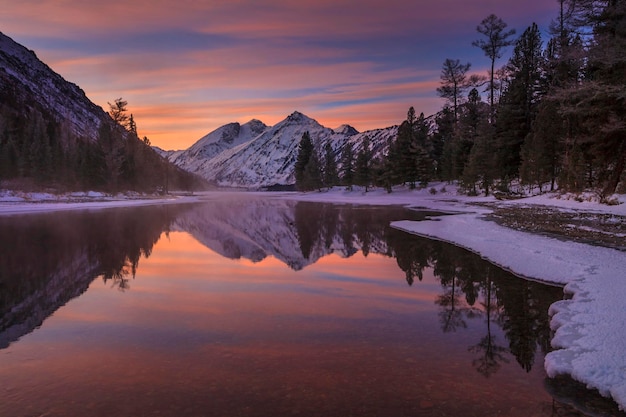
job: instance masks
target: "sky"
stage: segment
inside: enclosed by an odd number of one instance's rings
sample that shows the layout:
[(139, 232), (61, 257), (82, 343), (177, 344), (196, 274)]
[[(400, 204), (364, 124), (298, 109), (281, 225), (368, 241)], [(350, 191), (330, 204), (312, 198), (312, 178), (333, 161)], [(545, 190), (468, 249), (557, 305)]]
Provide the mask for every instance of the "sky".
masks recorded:
[[(486, 73), (489, 62), (480, 49), (471, 46), (472, 41), (481, 37), (475, 30), (482, 19), (494, 13), (520, 34), (535, 21), (544, 32), (556, 14), (558, 5), (556, 0), (244, 0), (148, 0), (92, 2), (81, 0), (0, 0), (0, 31), (35, 52), (38, 57), (66, 79), (80, 86), (91, 100), (105, 109), (118, 98), (128, 101), (128, 109), (136, 121), (139, 135), (149, 137), (153, 145), (168, 149), (185, 149), (209, 132), (227, 123), (258, 119), (269, 125), (276, 124), (296, 109), (332, 129), (347, 123), (361, 131), (400, 124), (410, 106), (427, 116), (440, 110), (444, 103), (437, 95), (442, 63), (449, 58), (472, 63), (472, 72)], [(503, 65), (510, 55), (510, 49), (497, 64)]]

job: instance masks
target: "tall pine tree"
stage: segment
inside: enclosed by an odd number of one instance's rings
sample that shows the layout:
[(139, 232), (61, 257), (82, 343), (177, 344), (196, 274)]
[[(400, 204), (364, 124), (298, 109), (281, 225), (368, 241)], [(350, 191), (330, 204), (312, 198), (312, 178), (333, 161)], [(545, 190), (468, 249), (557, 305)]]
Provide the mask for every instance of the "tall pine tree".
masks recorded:
[(341, 180), (342, 184), (346, 186), (351, 190), (354, 183), (354, 153), (352, 144), (349, 142), (347, 142), (344, 147), (342, 152), (341, 161)]
[(521, 162), (521, 148), (524, 141), (531, 131), (532, 123), (534, 119), (541, 92), (543, 67), (542, 45), (540, 33), (537, 25), (533, 23), (531, 27), (527, 28), (515, 44), (513, 55), (509, 61), (506, 68), (509, 74), (510, 81), (498, 106), (498, 121), (496, 135), (497, 139), (498, 176), (506, 183), (518, 176)]
[(329, 187), (329, 188), (338, 185), (339, 181), (338, 170), (335, 154), (330, 142), (327, 142), (324, 147), (324, 159), (323, 180), (324, 186)]
[(299, 144), (298, 153), (295, 165), (295, 170), (294, 172), (297, 189), (303, 191), (308, 190), (307, 177), (306, 168), (314, 152), (314, 148), (308, 130), (303, 135)]
[(372, 171), (372, 156), (370, 146), (370, 140), (368, 136), (365, 136), (362, 144), (357, 156), (355, 164), (355, 184), (365, 187), (365, 191), (367, 191), (372, 179), (371, 177)]

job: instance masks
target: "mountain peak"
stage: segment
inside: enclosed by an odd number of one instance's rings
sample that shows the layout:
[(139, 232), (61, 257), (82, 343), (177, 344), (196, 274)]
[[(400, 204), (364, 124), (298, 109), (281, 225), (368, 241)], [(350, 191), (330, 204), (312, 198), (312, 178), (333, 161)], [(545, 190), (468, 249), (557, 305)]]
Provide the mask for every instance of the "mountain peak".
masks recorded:
[(347, 136), (353, 136), (359, 133), (355, 128), (347, 124), (344, 124), (335, 129), (333, 129), (334, 133), (339, 134), (341, 134)]
[(301, 122), (307, 120), (313, 120), (309, 118), (309, 117), (298, 111), (295, 111), (287, 117), (287, 120), (295, 122)]
[(264, 123), (261, 121), (257, 119), (252, 119), (246, 123), (241, 127), (245, 128), (247, 126), (254, 131), (258, 131), (259, 133), (268, 128), (268, 126)]
[(371, 141), (371, 149), (376, 156), (382, 154), (391, 137), (397, 135), (397, 128), (380, 129), (374, 132), (360, 133), (350, 125), (343, 125), (334, 130), (323, 126), (313, 119), (298, 111), (294, 112), (272, 127), (267, 127), (259, 121), (252, 120), (242, 126), (232, 142), (221, 136), (211, 143), (196, 144), (173, 160), (178, 166), (196, 173), (221, 186), (236, 187), (258, 188), (276, 185), (286, 185), (295, 184), (294, 167), (300, 142), (304, 133), (308, 131), (317, 148), (321, 149), (329, 143), (337, 156), (348, 142), (359, 146), (366, 134)]

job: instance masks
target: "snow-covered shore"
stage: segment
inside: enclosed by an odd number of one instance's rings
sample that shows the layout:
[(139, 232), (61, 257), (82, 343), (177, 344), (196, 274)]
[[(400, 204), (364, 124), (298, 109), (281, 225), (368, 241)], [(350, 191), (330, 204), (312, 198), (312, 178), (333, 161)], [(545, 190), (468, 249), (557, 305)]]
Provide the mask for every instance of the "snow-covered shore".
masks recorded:
[[(566, 284), (564, 290), (571, 298), (551, 305), (551, 325), (555, 333), (552, 343), (555, 350), (547, 355), (545, 362), (546, 371), (550, 377), (565, 374), (608, 397), (612, 397), (623, 411), (626, 406), (626, 252), (523, 232), (501, 226), (484, 218), (491, 210), (482, 206), (473, 206), (477, 202), (497, 202), (492, 198), (478, 199), (444, 193), (431, 194), (428, 189), (417, 192), (384, 195), (378, 190), (367, 196), (360, 192), (335, 191), (328, 193), (308, 193), (297, 198), (302, 200), (370, 204), (401, 204), (434, 210), (455, 211), (458, 215), (437, 217), (430, 221), (401, 221), (391, 224), (396, 228), (420, 235), (445, 241), (477, 253), (486, 259), (520, 276), (549, 283)], [(544, 195), (524, 199), (496, 203), (521, 207), (528, 204), (551, 207), (565, 212), (576, 211), (626, 216), (626, 196), (619, 196), (620, 205), (606, 206), (585, 198), (572, 199), (560, 198), (556, 195)]]
[(78, 192), (62, 194), (38, 193), (26, 193), (0, 190), (0, 215), (7, 215), (37, 213), (56, 211), (77, 210), (89, 210), (120, 207), (195, 202), (199, 200), (197, 196), (160, 196), (137, 194), (127, 194), (109, 195), (98, 192)]
[[(610, 206), (599, 204), (591, 198), (560, 198), (556, 195), (546, 195), (510, 201), (497, 201), (492, 197), (469, 197), (458, 195), (454, 187), (441, 184), (427, 189), (415, 191), (400, 189), (389, 195), (383, 189), (366, 192), (360, 188), (350, 192), (339, 188), (327, 192), (299, 193), (246, 193), (246, 196), (260, 195), (264, 198), (281, 198), (294, 200), (375, 205), (403, 205), (431, 210), (458, 213), (453, 216), (444, 216), (421, 222), (402, 221), (394, 223), (394, 227), (413, 233), (449, 242), (477, 253), (494, 263), (523, 277), (551, 283), (565, 284), (565, 291), (571, 298), (555, 303), (550, 310), (552, 317), (551, 325), (555, 332), (552, 344), (557, 349), (546, 356), (545, 367), (549, 376), (566, 374), (607, 396), (613, 398), (622, 410), (626, 410), (626, 301), (626, 252), (528, 233), (501, 226), (484, 218), (493, 210), (477, 203), (490, 203), (522, 209), (529, 205), (545, 206), (564, 212), (596, 213), (613, 215), (620, 222), (626, 215), (626, 195), (617, 197), (622, 204)], [(224, 197), (223, 192), (207, 192), (191, 197), (159, 199), (123, 198), (109, 200), (97, 199), (67, 200), (63, 202), (40, 202), (12, 201), (0, 198), (0, 214), (27, 213), (55, 210), (84, 209), (199, 201)]]

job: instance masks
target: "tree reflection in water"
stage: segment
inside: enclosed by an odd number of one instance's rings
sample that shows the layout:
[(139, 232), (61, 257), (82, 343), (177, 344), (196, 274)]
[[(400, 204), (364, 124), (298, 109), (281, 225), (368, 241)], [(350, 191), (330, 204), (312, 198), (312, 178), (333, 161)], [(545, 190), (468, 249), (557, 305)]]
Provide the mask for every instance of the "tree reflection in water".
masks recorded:
[[(393, 221), (411, 217), (415, 220), (423, 219), (428, 213), (411, 212), (398, 208), (370, 208), (355, 206), (336, 206), (307, 203), (297, 203), (295, 210), (295, 222), (302, 253), (309, 255), (312, 248), (319, 246), (319, 240), (324, 239), (324, 247), (329, 248), (328, 241), (342, 241), (344, 256), (350, 256), (361, 249), (365, 257), (371, 250), (394, 258), (402, 271), (409, 287), (422, 280), (426, 269), (430, 269), (441, 285), (442, 293), (434, 301), (441, 309), (439, 316), (442, 331), (446, 333), (466, 329), (470, 320), (484, 320), (486, 335), (468, 349), (477, 355), (472, 364), (479, 374), (488, 377), (498, 371), (502, 363), (508, 362), (506, 353), (511, 353), (523, 369), (531, 371), (538, 350), (546, 354), (550, 347), (550, 332), (548, 312), (550, 304), (562, 296), (562, 290), (557, 287), (547, 287), (515, 277), (509, 273), (493, 266), (476, 255), (467, 251), (445, 243), (409, 235), (404, 232), (393, 229), (388, 225)], [(493, 323), (498, 324), (504, 331), (508, 346), (497, 340), (492, 328)]]
[[(244, 203), (226, 200), (193, 206), (166, 206), (0, 218), (0, 228), (3, 238), (0, 242), (0, 346), (4, 347), (41, 324), (44, 319), (69, 300), (85, 291), (94, 278), (99, 277), (121, 291), (128, 290), (138, 268), (141, 257), (147, 258), (161, 235), (173, 228), (191, 233), (201, 242), (223, 242), (215, 251), (229, 257), (246, 257), (258, 262), (269, 254), (285, 261), (292, 269), (298, 270), (333, 252), (348, 258), (359, 251), (366, 255), (376, 253), (395, 258), (409, 287), (423, 280), (425, 270), (430, 269), (441, 285), (441, 293), (434, 301), (440, 308), (439, 316), (442, 332), (449, 333), (467, 329), (469, 321), (484, 320), (486, 336), (468, 348), (477, 355), (473, 365), (484, 377), (494, 374), (505, 359), (503, 353), (510, 352), (525, 370), (531, 371), (538, 348), (545, 353), (549, 348), (550, 333), (547, 313), (549, 305), (562, 294), (559, 288), (539, 288), (538, 284), (514, 278), (508, 273), (492, 266), (476, 255), (444, 243), (409, 235), (389, 227), (391, 221), (405, 219), (422, 220), (428, 213), (412, 212), (400, 207), (373, 207), (289, 202), (278, 200), (247, 199)], [(492, 331), (492, 323), (497, 323), (504, 331), (509, 346), (503, 346)]]
[(396, 207), (371, 207), (309, 203), (253, 198), (233, 202), (227, 198), (198, 205), (152, 207), (22, 216), (0, 217), (0, 350), (35, 329), (56, 310), (85, 291), (94, 279), (101, 279), (116, 289), (128, 291), (140, 265), (140, 259), (149, 257), (156, 242), (171, 230), (187, 232), (216, 253), (233, 259), (244, 258), (257, 262), (271, 255), (297, 271), (332, 253), (348, 258), (360, 251), (366, 257), (370, 254), (379, 254), (395, 259), (409, 291), (418, 291), (423, 277), (433, 275), (438, 281), (442, 291), (432, 300), (438, 309), (439, 326), (444, 334), (461, 332), (480, 324), (484, 336), (468, 343), (467, 349), (474, 355), (472, 364), (478, 373), (487, 377), (496, 373), (507, 359), (513, 357), (527, 373), (534, 367), (538, 351), (546, 352), (550, 349), (549, 305), (562, 296), (562, 290), (515, 278), (509, 273), (493, 266), (476, 255), (448, 244), (410, 235), (389, 227), (391, 221), (407, 219), (419, 220), (429, 215)]
[(34, 215), (0, 217), (0, 291), (0, 348), (6, 347), (11, 343), (41, 325), (46, 318), (71, 299), (85, 292), (93, 280), (99, 277), (121, 291), (128, 290), (130, 278), (135, 276), (141, 256), (149, 257), (153, 247), (163, 232), (167, 232), (178, 213), (186, 207), (167, 206), (152, 207), (106, 210), (91, 212), (62, 212)]

